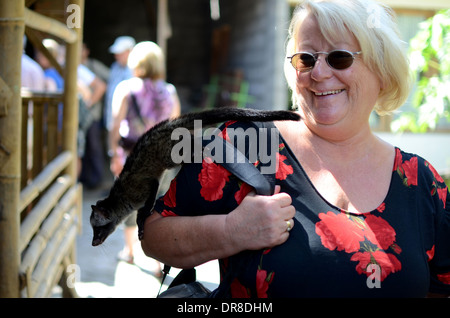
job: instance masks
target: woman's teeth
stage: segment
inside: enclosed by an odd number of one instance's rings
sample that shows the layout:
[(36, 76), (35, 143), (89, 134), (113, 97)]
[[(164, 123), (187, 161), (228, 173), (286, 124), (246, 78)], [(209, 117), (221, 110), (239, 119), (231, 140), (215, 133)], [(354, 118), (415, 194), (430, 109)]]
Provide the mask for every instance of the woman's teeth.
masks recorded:
[(324, 92), (315, 92), (313, 93), (317, 96), (321, 96), (334, 95), (339, 93), (343, 91), (343, 89), (339, 89), (341, 90), (336, 90)]

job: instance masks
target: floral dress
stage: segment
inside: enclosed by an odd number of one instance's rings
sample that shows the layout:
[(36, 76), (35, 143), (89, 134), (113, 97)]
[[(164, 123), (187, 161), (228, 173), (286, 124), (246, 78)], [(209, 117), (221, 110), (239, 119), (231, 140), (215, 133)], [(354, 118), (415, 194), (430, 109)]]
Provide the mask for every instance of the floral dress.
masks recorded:
[[(255, 252), (252, 258), (231, 285), (231, 295), (238, 298), (259, 297), (425, 297), (428, 292), (450, 294), (450, 197), (448, 189), (443, 180), (429, 162), (416, 155), (404, 152), (397, 148), (389, 191), (383, 203), (376, 210), (357, 214), (343, 210), (327, 202), (317, 191), (283, 137), (279, 135), (277, 159), (278, 167), (274, 177), (282, 192), (290, 193), (296, 210), (295, 224), (287, 241), (279, 246)], [(252, 189), (209, 158), (204, 158), (203, 162), (184, 165), (177, 177), (173, 180), (168, 193), (157, 201), (154, 209), (164, 217), (230, 213)], [(245, 128), (276, 127), (272, 124), (257, 123), (249, 124), (229, 122), (222, 129), (220, 136), (227, 139), (227, 129), (240, 127)], [(222, 277), (227, 272), (228, 259), (219, 260)], [(261, 168), (261, 162), (255, 161), (255, 166)]]

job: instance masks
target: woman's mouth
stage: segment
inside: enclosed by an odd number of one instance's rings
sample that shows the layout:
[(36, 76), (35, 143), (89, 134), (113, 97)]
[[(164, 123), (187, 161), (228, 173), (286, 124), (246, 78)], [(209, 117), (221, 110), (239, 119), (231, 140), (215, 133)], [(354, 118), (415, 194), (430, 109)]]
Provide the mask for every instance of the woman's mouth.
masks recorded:
[(335, 95), (340, 93), (344, 91), (344, 89), (340, 89), (338, 90), (333, 90), (321, 92), (314, 92), (314, 95), (317, 96), (324, 96)]

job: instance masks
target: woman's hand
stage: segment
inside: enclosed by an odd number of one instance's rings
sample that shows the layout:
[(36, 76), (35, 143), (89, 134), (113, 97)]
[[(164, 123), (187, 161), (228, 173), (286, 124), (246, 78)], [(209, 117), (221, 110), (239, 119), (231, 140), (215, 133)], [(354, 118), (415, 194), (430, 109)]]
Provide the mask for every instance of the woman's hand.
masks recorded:
[(171, 217), (164, 217), (156, 213), (147, 218), (145, 225), (144, 238), (141, 242), (144, 253), (148, 256), (175, 267), (182, 268), (190, 268), (211, 260), (225, 258), (245, 250), (255, 250), (272, 247), (283, 243), (289, 238), (288, 225), (288, 220), (292, 229), (295, 209), (292, 205), (291, 197), (285, 193), (280, 193), (280, 188), (276, 187), (274, 196), (261, 196), (254, 193), (249, 193), (235, 210), (226, 215), (207, 215), (192, 217), (175, 216)]
[(255, 250), (273, 247), (282, 244), (288, 239), (289, 235), (288, 227), (292, 228), (294, 223), (292, 219), (295, 214), (295, 209), (292, 205), (292, 198), (286, 193), (280, 193), (280, 187), (276, 185), (274, 195), (270, 196), (265, 196), (257, 195), (253, 192), (249, 193), (235, 210), (228, 214), (226, 218), (225, 228), (230, 239), (240, 250)]

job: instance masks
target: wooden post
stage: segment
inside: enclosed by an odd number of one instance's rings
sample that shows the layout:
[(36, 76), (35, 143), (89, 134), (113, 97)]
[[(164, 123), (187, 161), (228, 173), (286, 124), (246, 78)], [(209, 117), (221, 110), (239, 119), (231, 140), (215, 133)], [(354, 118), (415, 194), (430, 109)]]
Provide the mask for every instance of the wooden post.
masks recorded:
[(171, 37), (171, 30), (168, 12), (168, 0), (158, 0), (158, 5), (157, 28), (157, 44), (159, 45), (165, 56), (167, 56), (167, 39)]
[(77, 32), (72, 30), (62, 23), (54, 19), (46, 17), (31, 10), (26, 7), (24, 14), (27, 26), (39, 31), (48, 32), (51, 30), (51, 34), (69, 43), (75, 42), (77, 38)]
[(18, 210), (19, 203), (20, 183), (21, 111), (22, 113), (21, 96), (21, 57), (23, 49), (24, 21), (24, 0), (0, 0), (0, 77), (3, 81), (4, 86), (0, 93), (0, 101), (3, 111), (0, 117), (0, 298), (10, 297), (19, 297), (19, 268), (20, 258), (18, 244), (19, 240), (20, 222)]
[[(77, 40), (72, 43), (67, 43), (66, 50), (65, 84), (64, 91), (63, 129), (63, 143), (62, 148), (69, 151), (75, 155), (72, 163), (67, 169), (66, 173), (71, 176), (73, 180), (77, 180), (77, 162), (76, 158), (77, 150), (78, 117), (78, 109), (77, 74), (77, 70), (80, 60), (81, 55), (82, 31), (83, 21), (79, 22), (80, 27), (76, 27), (73, 29), (77, 34)], [(72, 5), (75, 5), (76, 10), (80, 10), (79, 18), (82, 19), (84, 10), (84, 0), (72, 0), (68, 2)]]

